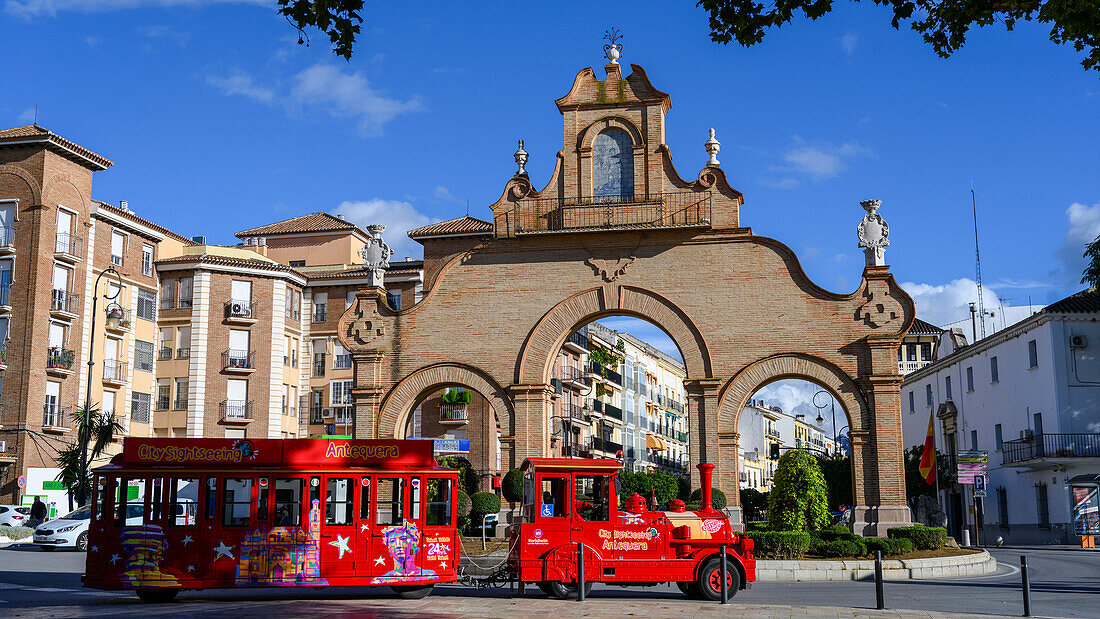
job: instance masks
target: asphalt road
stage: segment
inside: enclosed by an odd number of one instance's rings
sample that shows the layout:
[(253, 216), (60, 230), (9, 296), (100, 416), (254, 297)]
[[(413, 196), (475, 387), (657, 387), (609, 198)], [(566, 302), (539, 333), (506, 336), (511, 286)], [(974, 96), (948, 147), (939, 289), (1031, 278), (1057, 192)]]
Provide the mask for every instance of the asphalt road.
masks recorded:
[[(536, 588), (528, 589), (527, 600), (511, 600), (507, 590), (477, 590), (461, 586), (442, 586), (420, 603), (393, 599), (385, 588), (214, 590), (182, 593), (174, 604), (153, 607), (140, 603), (132, 593), (85, 590), (80, 585), (84, 554), (68, 551), (43, 552), (26, 544), (0, 549), (0, 616), (143, 616), (151, 613), (187, 615), (214, 612), (231, 615), (305, 615), (357, 613), (388, 617), (529, 614), (577, 615), (586, 613), (661, 616), (694, 616), (711, 613), (710, 609), (682, 596), (674, 587), (630, 588), (596, 586), (591, 595), (592, 605), (547, 600)], [(897, 613), (888, 616), (938, 616), (938, 612), (1021, 616), (1022, 603), (1018, 565), (1021, 552), (1028, 554), (1032, 586), (1033, 615), (1100, 618), (1100, 552), (1057, 550), (990, 550), (1001, 564), (996, 574), (970, 578), (885, 582), (886, 607), (893, 610), (933, 611), (929, 613)], [(756, 583), (752, 589), (738, 593), (728, 611), (761, 616), (868, 616), (875, 603), (873, 582), (832, 582), (828, 583)], [(837, 609), (847, 607), (856, 612)]]

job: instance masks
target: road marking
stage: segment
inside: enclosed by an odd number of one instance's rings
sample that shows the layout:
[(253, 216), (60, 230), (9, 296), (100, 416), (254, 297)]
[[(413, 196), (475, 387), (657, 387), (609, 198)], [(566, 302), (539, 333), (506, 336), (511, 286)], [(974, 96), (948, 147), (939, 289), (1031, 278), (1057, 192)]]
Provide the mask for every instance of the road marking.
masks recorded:
[(118, 595), (124, 592), (93, 591), (63, 588), (41, 587), (37, 587), (12, 583), (0, 582), (0, 590), (14, 590), (55, 593), (69, 593), (81, 595)]

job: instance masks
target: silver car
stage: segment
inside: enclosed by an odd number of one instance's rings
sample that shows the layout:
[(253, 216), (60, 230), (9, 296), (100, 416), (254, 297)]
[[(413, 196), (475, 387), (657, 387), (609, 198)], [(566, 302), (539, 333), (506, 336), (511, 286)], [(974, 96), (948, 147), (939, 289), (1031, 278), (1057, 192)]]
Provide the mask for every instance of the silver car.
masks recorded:
[(88, 531), (91, 515), (91, 506), (85, 506), (57, 519), (49, 521), (38, 526), (34, 532), (33, 543), (45, 551), (50, 551), (57, 547), (72, 547), (79, 551), (86, 551), (88, 547)]

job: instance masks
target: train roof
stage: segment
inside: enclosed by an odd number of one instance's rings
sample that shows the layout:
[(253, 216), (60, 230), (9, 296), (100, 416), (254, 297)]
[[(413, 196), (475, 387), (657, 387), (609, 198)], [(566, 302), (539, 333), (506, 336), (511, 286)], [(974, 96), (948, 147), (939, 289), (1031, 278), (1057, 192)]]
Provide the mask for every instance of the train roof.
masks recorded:
[(606, 472), (613, 469), (617, 470), (622, 467), (622, 463), (616, 459), (592, 459), (570, 458), (526, 458), (521, 466), (521, 470), (548, 470), (546, 469), (581, 471), (597, 471)]

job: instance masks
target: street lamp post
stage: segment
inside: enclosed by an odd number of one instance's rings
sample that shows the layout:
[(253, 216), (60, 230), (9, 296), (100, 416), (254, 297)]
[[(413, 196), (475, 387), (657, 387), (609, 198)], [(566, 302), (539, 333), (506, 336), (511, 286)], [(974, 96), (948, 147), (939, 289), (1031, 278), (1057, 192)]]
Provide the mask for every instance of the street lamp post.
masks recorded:
[(820, 411), (826, 406), (823, 404), (819, 405), (817, 400), (818, 396), (824, 394), (829, 396), (829, 405), (831, 409), (832, 418), (833, 440), (834, 438), (833, 447), (834, 447), (833, 454), (835, 458), (837, 451), (837, 438), (835, 414), (835, 400), (830, 393), (824, 390), (820, 390), (815, 393), (812, 399), (814, 406), (820, 410), (817, 418), (817, 422), (819, 426), (823, 423), (824, 419)]
[[(103, 295), (105, 300), (112, 301), (118, 297), (121, 292), (121, 274), (112, 266), (108, 266), (96, 279), (93, 289), (87, 367), (87, 385), (84, 406), (84, 418), (79, 438), (80, 444), (80, 476), (77, 482), (77, 504), (83, 506), (87, 504), (87, 494), (88, 490), (85, 483), (87, 477), (88, 463), (87, 453), (91, 429), (87, 417), (91, 406), (92, 384), (92, 372), (94, 364), (94, 350), (96, 315), (98, 296), (98, 288), (100, 281), (104, 275), (111, 273), (118, 279), (119, 285), (113, 295), (108, 293)], [(117, 326), (121, 318), (121, 307), (114, 302), (106, 308), (107, 321)]]

